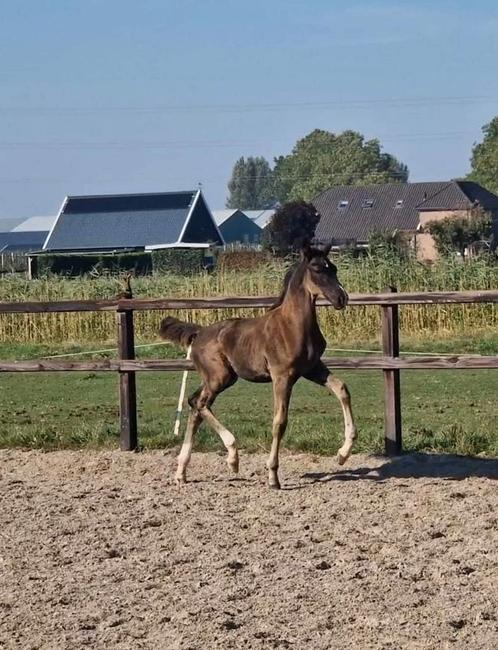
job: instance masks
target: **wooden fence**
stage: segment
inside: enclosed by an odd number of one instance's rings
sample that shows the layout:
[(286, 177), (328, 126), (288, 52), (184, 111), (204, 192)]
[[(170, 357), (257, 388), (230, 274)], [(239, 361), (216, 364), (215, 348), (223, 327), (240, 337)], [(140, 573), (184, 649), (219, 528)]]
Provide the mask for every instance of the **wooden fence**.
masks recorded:
[[(275, 300), (268, 297), (236, 297), (232, 298), (188, 299), (128, 299), (44, 302), (0, 303), (0, 314), (111, 311), (116, 311), (118, 348), (118, 357), (114, 359), (83, 361), (52, 360), (0, 361), (0, 372), (91, 371), (113, 371), (119, 373), (120, 401), (120, 445), (122, 450), (135, 450), (138, 445), (138, 437), (135, 372), (140, 371), (177, 371), (194, 369), (193, 362), (181, 359), (158, 359), (136, 360), (135, 355), (133, 315), (135, 311), (154, 310), (266, 308)], [(409, 293), (397, 293), (393, 288), (389, 292), (378, 294), (354, 294), (350, 296), (349, 307), (372, 305), (378, 306), (382, 311), (382, 357), (327, 357), (322, 360), (331, 369), (382, 370), (384, 377), (385, 448), (387, 455), (396, 455), (402, 452), (402, 435), (400, 370), (473, 369), (498, 368), (498, 356), (432, 356), (400, 357), (399, 340), (398, 309), (399, 305), (420, 304), (498, 303), (498, 291), (431, 292)], [(328, 306), (326, 302), (320, 301), (319, 306)]]

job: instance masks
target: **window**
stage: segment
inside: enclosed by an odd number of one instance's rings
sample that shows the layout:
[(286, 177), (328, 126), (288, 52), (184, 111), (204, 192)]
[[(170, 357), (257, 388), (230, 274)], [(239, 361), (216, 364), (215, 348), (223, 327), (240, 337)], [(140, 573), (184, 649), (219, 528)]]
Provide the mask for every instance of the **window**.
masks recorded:
[(341, 200), (338, 205), (338, 208), (341, 209), (345, 209), (348, 207), (349, 201), (347, 200)]
[(397, 200), (396, 203), (395, 207), (398, 208), (404, 207), (403, 206), (403, 200), (401, 199), (399, 200)]
[(374, 203), (373, 199), (365, 199), (362, 204), (362, 208), (372, 208)]

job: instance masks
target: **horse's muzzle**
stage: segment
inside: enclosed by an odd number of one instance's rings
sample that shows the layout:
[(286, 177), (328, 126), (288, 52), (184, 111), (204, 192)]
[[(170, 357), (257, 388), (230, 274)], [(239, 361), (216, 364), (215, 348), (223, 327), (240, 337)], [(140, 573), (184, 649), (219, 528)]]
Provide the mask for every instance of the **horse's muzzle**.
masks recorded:
[(341, 290), (337, 296), (337, 297), (333, 304), (334, 304), (335, 309), (340, 310), (344, 309), (347, 305), (349, 300), (348, 294), (343, 290)]

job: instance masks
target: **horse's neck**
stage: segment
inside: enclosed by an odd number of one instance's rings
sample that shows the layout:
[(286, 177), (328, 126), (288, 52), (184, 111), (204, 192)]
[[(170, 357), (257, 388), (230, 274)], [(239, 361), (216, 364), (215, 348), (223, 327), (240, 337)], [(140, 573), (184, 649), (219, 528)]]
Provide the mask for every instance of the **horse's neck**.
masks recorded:
[(287, 320), (287, 324), (293, 326), (299, 330), (313, 332), (318, 326), (316, 312), (315, 300), (305, 288), (301, 286), (288, 291), (282, 303), (281, 308), (282, 313)]

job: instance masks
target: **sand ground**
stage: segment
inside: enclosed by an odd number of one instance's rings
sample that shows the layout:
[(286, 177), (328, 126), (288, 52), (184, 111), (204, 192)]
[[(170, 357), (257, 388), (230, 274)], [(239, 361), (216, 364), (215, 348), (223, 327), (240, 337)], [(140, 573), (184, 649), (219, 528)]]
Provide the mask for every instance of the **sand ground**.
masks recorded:
[(281, 454), (282, 491), (272, 491), (265, 486), (264, 456), (242, 454), (239, 479), (230, 479), (222, 455), (194, 453), (189, 476), (193, 481), (180, 489), (171, 482), (175, 464), (174, 452), (130, 454), (117, 451), (42, 452), (5, 450), (0, 451), (0, 647), (31, 649), (134, 649), (289, 648), (303, 649), (498, 648), (498, 461), (440, 456), (408, 456), (393, 460), (357, 455), (342, 469), (330, 458)]

